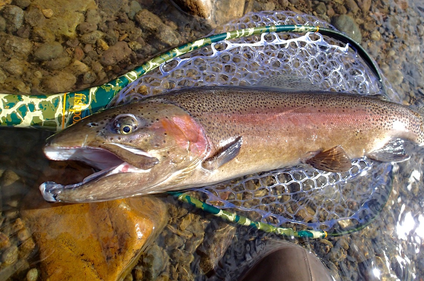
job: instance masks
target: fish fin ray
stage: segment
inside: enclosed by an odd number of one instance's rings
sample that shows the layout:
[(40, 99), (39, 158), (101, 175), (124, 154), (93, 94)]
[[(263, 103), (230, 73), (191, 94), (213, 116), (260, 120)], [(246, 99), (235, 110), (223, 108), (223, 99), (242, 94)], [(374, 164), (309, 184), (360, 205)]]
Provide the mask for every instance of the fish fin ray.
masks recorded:
[(312, 157), (304, 161), (305, 163), (310, 165), (317, 169), (332, 172), (344, 172), (350, 169), (352, 164), (351, 160), (342, 147), (338, 145), (327, 150), (319, 152)]
[(384, 146), (381, 149), (375, 150), (366, 155), (368, 157), (374, 160), (376, 160), (382, 162), (400, 162), (408, 160), (411, 157), (406, 153), (404, 145), (404, 140), (399, 138), (397, 138), (390, 141)]
[(203, 161), (202, 166), (204, 168), (210, 170), (214, 170), (219, 168), (225, 164), (232, 160), (239, 154), (242, 142), (242, 137), (240, 136), (233, 141), (228, 144), (224, 147), (218, 150), (218, 152), (214, 155), (210, 157)]

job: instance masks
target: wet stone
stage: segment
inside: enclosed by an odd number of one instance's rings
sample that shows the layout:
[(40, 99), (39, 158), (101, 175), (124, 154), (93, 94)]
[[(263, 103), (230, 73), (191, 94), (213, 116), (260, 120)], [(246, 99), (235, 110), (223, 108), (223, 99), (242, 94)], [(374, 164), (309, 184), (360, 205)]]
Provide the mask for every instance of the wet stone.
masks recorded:
[(71, 58), (68, 56), (63, 56), (44, 63), (43, 65), (46, 69), (53, 70), (59, 70), (64, 68), (71, 63)]
[(13, 33), (15, 32), (22, 26), (24, 18), (24, 13), (22, 9), (20, 7), (12, 5), (8, 5), (3, 9), (2, 14), (3, 16), (6, 20), (7, 24), (6, 29), (9, 33)]
[(85, 34), (80, 37), (80, 41), (85, 44), (95, 44), (97, 40), (103, 37), (104, 35), (104, 33), (96, 30), (90, 33)]
[(155, 236), (161, 231), (167, 220), (166, 208), (161, 201), (155, 198), (146, 196), (134, 198), (117, 200), (99, 203), (81, 204), (52, 204), (44, 202), (33, 194), (29, 194), (26, 200), (22, 214), (24, 218), (30, 226), (40, 251), (40, 261), (41, 279), (45, 280), (47, 276), (51, 280), (70, 280), (77, 276), (85, 276), (86, 280), (116, 280), (128, 274), (127, 269), (133, 267), (148, 239)]
[(12, 1), (18, 6), (23, 9), (24, 8), (28, 7), (31, 3), (31, 1), (29, 0), (16, 0)]
[(39, 274), (38, 270), (35, 268), (33, 268), (29, 270), (26, 275), (26, 281), (34, 281), (38, 280)]
[(85, 34), (90, 33), (96, 30), (97, 28), (97, 24), (90, 22), (83, 22), (77, 28), (80, 34)]
[(333, 23), (336, 28), (345, 33), (354, 40), (359, 43), (361, 43), (362, 39), (362, 35), (358, 25), (356, 23), (354, 19), (348, 15), (340, 15), (340, 16), (333, 20)]
[(58, 42), (50, 42), (52, 43), (47, 43), (43, 44), (37, 49), (35, 50), (34, 55), (35, 59), (41, 61), (45, 61), (53, 59), (58, 57), (63, 51), (63, 46)]
[(10, 247), (4, 250), (4, 251), (1, 258), (2, 262), (6, 264), (6, 265), (10, 265), (14, 263), (18, 260), (18, 247), (14, 245)]
[(0, 37), (0, 48), (1, 46), (3, 52), (10, 57), (22, 58), (26, 58), (28, 56), (32, 49), (32, 44), (30, 40), (11, 35), (6, 34), (1, 36)]
[(25, 21), (30, 25), (34, 27), (37, 26), (41, 26), (44, 24), (45, 20), (45, 18), (41, 11), (37, 6), (33, 5), (30, 5), (25, 14)]
[(121, 41), (117, 43), (102, 54), (101, 61), (101, 63), (105, 66), (109, 66), (114, 65), (123, 60), (131, 54), (131, 50), (126, 42)]
[(56, 74), (56, 75), (44, 78), (43, 81), (43, 85), (49, 93), (59, 93), (64, 92), (72, 88), (72, 87), (76, 82), (76, 77), (72, 74), (68, 72), (60, 72)]

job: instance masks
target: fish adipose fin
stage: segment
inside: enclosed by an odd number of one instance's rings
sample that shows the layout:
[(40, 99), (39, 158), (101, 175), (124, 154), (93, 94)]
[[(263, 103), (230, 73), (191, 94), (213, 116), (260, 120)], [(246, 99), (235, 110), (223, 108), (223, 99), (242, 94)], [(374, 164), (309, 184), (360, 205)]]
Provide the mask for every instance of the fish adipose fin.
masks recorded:
[(351, 160), (344, 150), (341, 146), (336, 146), (324, 151), (319, 152), (312, 157), (303, 162), (312, 166), (317, 169), (325, 171), (334, 172), (343, 172), (348, 171), (351, 167)]
[(404, 144), (404, 140), (399, 138), (396, 138), (387, 143), (385, 146), (380, 149), (372, 151), (367, 155), (366, 156), (372, 159), (382, 162), (400, 162), (408, 160), (410, 157), (405, 151)]
[(219, 168), (236, 157), (239, 154), (242, 142), (242, 137), (240, 136), (236, 138), (236, 139), (225, 146), (223, 148), (219, 149), (217, 153), (211, 157), (207, 158), (202, 164), (202, 167), (208, 170), (214, 170)]

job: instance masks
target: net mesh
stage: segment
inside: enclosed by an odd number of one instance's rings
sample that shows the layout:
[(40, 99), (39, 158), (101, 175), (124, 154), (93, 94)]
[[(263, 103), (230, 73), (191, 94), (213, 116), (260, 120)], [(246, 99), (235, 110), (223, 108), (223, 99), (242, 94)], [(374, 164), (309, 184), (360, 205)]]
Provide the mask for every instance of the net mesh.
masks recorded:
[[(115, 99), (111, 105), (125, 103), (172, 90), (188, 87), (223, 85), (256, 85), (271, 77), (286, 77), (289, 84), (291, 78), (307, 80), (315, 89), (371, 95), (381, 94), (381, 88), (377, 78), (352, 48), (341, 42), (318, 33), (308, 33), (304, 35), (293, 33), (269, 33), (228, 41), (224, 41), (204, 47), (163, 64), (157, 69), (144, 75), (124, 89)], [(280, 226), (294, 223), (318, 229), (326, 230), (334, 226), (336, 222), (347, 225), (360, 223), (362, 219), (357, 215), (364, 212), (377, 190), (388, 183), (391, 166), (387, 164), (377, 164), (365, 158), (354, 161), (352, 168), (347, 173), (330, 173), (303, 166), (252, 175), (226, 183), (196, 189), (206, 196), (207, 203), (224, 208), (234, 209), (252, 219)], [(309, 15), (301, 15), (291, 12), (263, 12), (248, 15), (238, 20), (229, 23), (213, 34), (244, 28), (269, 25), (311, 25), (332, 28), (329, 24)], [(390, 100), (400, 102), (399, 98), (389, 86), (386, 90)]]

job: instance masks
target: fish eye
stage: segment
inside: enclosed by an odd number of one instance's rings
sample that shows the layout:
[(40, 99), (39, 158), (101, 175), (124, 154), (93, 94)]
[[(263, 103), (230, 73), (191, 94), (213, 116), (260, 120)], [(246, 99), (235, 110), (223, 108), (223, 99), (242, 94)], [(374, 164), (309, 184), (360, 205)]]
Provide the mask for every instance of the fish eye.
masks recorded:
[(124, 134), (129, 134), (135, 131), (138, 127), (139, 123), (137, 119), (134, 115), (128, 114), (123, 114), (117, 116), (114, 121), (113, 126), (116, 132), (116, 133), (126, 135)]

